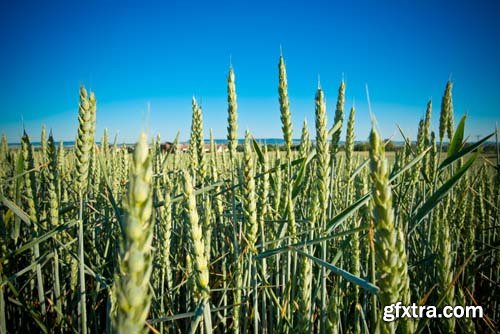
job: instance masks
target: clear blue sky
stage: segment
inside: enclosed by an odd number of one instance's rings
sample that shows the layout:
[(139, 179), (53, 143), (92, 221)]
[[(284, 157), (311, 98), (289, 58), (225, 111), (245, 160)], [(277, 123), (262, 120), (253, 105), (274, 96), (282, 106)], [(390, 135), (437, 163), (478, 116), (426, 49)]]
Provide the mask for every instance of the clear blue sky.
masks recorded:
[(119, 133), (119, 142), (135, 141), (140, 130), (145, 129), (153, 135), (159, 132), (165, 140), (172, 139), (179, 129), (183, 140), (189, 137), (191, 97), (194, 93), (203, 105), (206, 136), (212, 127), (216, 138), (226, 138), (226, 76), (231, 56), (235, 71), (239, 106), (240, 137), (247, 127), (257, 137), (281, 137), (277, 92), (279, 48), (282, 44), (287, 67), (295, 137), (299, 137), (302, 120), (307, 117), (312, 132), (314, 121), (314, 96), (319, 73), (326, 95), (330, 124), (333, 117), (338, 85), (343, 75), (347, 84), (346, 110), (355, 102), (357, 109), (356, 135), (358, 140), (366, 139), (370, 125), (364, 84), (369, 86), (373, 110), (385, 138), (395, 133), (397, 123), (413, 137), (429, 97), (434, 101), (433, 128), (437, 128), (441, 98), (447, 80), (451, 75), (454, 82), (455, 119), (465, 112), (469, 114), (467, 133), (473, 136), (494, 131), (495, 122), (500, 120), (500, 1), (308, 1), (201, 1), (42, 1), (2, 0), (0, 4), (0, 132), (5, 132), (11, 142), (18, 142), (22, 131), (22, 121), (32, 137), (38, 139), (42, 123), (53, 130), (57, 139), (72, 140), (77, 132), (78, 87), (82, 84), (95, 92), (98, 100), (97, 137), (107, 127), (112, 135)]

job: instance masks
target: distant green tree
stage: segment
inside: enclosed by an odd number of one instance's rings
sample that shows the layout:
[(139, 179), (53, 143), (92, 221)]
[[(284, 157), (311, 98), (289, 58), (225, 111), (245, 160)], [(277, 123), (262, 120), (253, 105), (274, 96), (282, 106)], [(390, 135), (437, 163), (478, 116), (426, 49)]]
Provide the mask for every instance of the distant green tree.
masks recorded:
[(354, 151), (368, 151), (369, 149), (369, 143), (367, 142), (357, 142), (359, 143), (355, 143), (354, 147)]
[(396, 151), (396, 146), (393, 141), (389, 139), (385, 139), (384, 141), (385, 145), (385, 151), (387, 152), (391, 151), (390, 152)]

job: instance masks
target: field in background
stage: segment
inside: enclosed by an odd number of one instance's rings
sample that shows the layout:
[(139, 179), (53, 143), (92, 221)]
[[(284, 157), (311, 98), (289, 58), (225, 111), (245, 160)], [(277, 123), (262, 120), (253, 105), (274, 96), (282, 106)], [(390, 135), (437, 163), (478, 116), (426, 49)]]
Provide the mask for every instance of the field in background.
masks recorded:
[[(447, 83), (439, 112), (440, 126), (434, 133), (430, 127), (432, 105), (429, 101), (425, 118), (419, 121), (415, 146), (403, 145), (394, 152), (387, 152), (375, 127), (370, 134), (369, 152), (354, 152), (355, 109), (344, 111), (345, 83), (340, 84), (334, 113), (327, 112), (321, 87), (316, 92), (314, 134), (304, 123), (298, 150), (292, 150), (292, 127), (284, 62), (280, 57), (278, 86), (284, 146), (283, 152), (270, 151), (247, 132), (243, 144), (238, 148), (237, 103), (233, 69), (228, 74), (228, 122), (227, 151), (219, 152), (213, 138), (205, 151), (202, 109), (193, 97), (190, 144), (185, 154), (180, 152), (178, 139), (165, 149), (162, 138), (140, 135), (134, 148), (111, 145), (106, 131), (96, 145), (95, 123), (98, 113), (96, 96), (81, 88), (76, 142), (71, 148), (55, 143), (53, 135), (43, 131), (39, 139), (25, 133), (18, 148), (9, 147), (4, 136), (0, 148), (0, 333), (89, 333), (322, 333), (462, 333), (498, 331), (500, 270), (499, 263), (500, 173), (498, 153), (481, 154), (482, 144), (496, 139), (494, 132), (475, 143), (464, 143), (465, 116), (454, 124), (451, 81)], [(382, 321), (384, 307), (398, 301), (423, 305), (482, 305), (485, 316), (481, 319), (403, 319), (392, 322)], [(327, 117), (334, 117), (333, 128), (327, 128)], [(450, 142), (445, 152), (441, 147), (443, 140)], [(342, 123), (347, 123), (347, 133), (341, 133)], [(41, 146), (35, 150), (32, 141), (39, 141)]]

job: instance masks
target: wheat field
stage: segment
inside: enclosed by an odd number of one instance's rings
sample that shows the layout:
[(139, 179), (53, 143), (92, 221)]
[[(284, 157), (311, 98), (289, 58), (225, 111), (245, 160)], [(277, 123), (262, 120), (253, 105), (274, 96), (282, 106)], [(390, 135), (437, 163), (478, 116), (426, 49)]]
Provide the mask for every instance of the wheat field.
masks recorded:
[[(211, 134), (206, 151), (202, 108), (193, 97), (189, 147), (186, 153), (179, 149), (178, 134), (172, 145), (164, 146), (161, 137), (141, 133), (134, 148), (110, 143), (106, 130), (99, 139), (94, 127), (99, 116), (96, 95), (81, 86), (75, 146), (67, 147), (54, 141), (58, 134), (42, 130), (39, 147), (32, 146), (33, 134), (24, 133), (20, 147), (9, 146), (4, 135), (0, 149), (0, 333), (7, 333), (337, 333), (469, 333), (498, 331), (500, 291), (499, 239), (500, 183), (499, 154), (484, 156), (481, 146), (496, 139), (496, 131), (475, 142), (467, 143), (464, 134), (466, 116), (454, 122), (452, 83), (447, 82), (440, 107), (428, 102), (426, 116), (419, 121), (417, 138), (404, 137), (405, 142), (389, 160), (375, 122), (370, 133), (368, 154), (354, 152), (356, 109), (344, 110), (345, 83), (340, 83), (335, 107), (327, 107), (322, 87), (318, 87), (310, 108), (314, 113), (313, 133), (304, 122), (299, 147), (294, 147), (285, 63), (280, 56), (278, 68), (278, 91), (284, 144), (279, 151), (270, 151), (246, 130), (244, 144), (238, 144), (238, 110), (235, 73), (231, 67), (227, 79), (227, 150), (219, 150)], [(383, 307), (399, 301), (406, 305), (481, 305), (485, 311), (483, 319), (402, 319), (391, 322), (382, 321)], [(431, 129), (431, 113), (439, 114), (439, 129)]]

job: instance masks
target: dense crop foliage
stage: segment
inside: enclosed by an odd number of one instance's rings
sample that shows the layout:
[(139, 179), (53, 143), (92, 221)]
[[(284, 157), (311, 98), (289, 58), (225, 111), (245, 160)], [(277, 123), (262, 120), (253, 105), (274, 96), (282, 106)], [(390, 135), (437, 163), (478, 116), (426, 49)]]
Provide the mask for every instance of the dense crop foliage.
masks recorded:
[[(432, 103), (428, 102), (425, 118), (420, 121), (415, 142), (403, 135), (405, 142), (389, 160), (374, 120), (369, 140), (369, 155), (354, 153), (355, 107), (344, 117), (345, 82), (340, 83), (335, 109), (330, 112), (319, 84), (311, 108), (315, 118), (315, 131), (311, 135), (306, 121), (302, 127), (300, 147), (294, 148), (288, 86), (284, 59), (280, 55), (278, 89), (284, 144), (283, 151), (270, 152), (246, 130), (244, 144), (238, 148), (238, 111), (235, 73), (231, 67), (227, 79), (228, 104), (227, 149), (212, 140), (206, 146), (201, 105), (193, 97), (191, 134), (188, 152), (183, 152), (177, 138), (172, 145), (164, 146), (159, 136), (149, 142), (142, 133), (135, 148), (109, 143), (107, 130), (99, 142), (95, 140), (97, 101), (95, 95), (81, 88), (75, 146), (66, 148), (43, 129), (40, 147), (33, 147), (33, 138), (24, 133), (19, 147), (9, 146), (4, 135), (0, 148), (0, 333), (26, 333), (30, 332), (155, 333), (412, 333), (417, 332), (466, 333), (495, 331), (499, 319), (500, 273), (499, 260), (500, 179), (499, 156), (481, 154), (481, 145), (494, 136), (494, 132), (476, 143), (464, 142), (465, 115), (455, 127), (453, 114), (452, 83), (448, 81), (442, 100), (437, 133), (431, 130)], [(382, 321), (383, 307), (399, 301), (406, 305), (481, 305), (484, 309), (484, 319), (402, 319), (392, 322)], [(346, 135), (340, 132), (345, 119)], [(335, 120), (330, 128), (328, 118)]]

